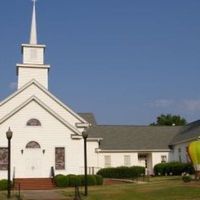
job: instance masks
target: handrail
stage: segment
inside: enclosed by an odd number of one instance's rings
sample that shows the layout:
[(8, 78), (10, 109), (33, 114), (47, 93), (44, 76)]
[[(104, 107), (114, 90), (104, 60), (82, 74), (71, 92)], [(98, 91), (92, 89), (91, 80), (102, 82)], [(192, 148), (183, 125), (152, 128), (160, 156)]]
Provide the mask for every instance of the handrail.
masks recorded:
[(52, 166), (51, 168), (50, 175), (52, 183), (55, 185), (55, 179), (54, 181), (55, 175), (54, 167)]
[(51, 176), (50, 174), (51, 178), (53, 178), (55, 177), (55, 173), (53, 165), (51, 168)]

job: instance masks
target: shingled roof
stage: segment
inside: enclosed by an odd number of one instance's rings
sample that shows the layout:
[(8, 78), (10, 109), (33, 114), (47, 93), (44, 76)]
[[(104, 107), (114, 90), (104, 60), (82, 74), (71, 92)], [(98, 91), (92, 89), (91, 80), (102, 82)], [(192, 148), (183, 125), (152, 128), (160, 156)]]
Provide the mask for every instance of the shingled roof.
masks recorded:
[(186, 141), (191, 140), (197, 139), (200, 135), (200, 120), (196, 120), (198, 121), (195, 121), (191, 123), (190, 123), (183, 127), (183, 128), (180, 132), (180, 133), (175, 136), (171, 143), (172, 144), (174, 144)]
[(79, 113), (79, 115), (89, 122), (93, 126), (88, 130), (89, 138), (104, 138), (100, 143), (100, 148), (103, 150), (156, 150), (169, 149), (169, 145), (172, 145), (186, 141), (193, 140), (197, 139), (200, 135), (200, 120), (195, 121), (184, 126), (140, 126), (118, 125), (97, 125), (95, 117), (92, 113)]
[(116, 125), (99, 125), (92, 127), (88, 130), (88, 131), (90, 139), (91, 138), (103, 138), (103, 139), (100, 143), (100, 149), (105, 150), (156, 150), (169, 149), (169, 145), (173, 138), (179, 133), (182, 128), (183, 127), (175, 126), (132, 126), (122, 125), (124, 126)]
[(79, 115), (89, 123), (93, 126), (95, 126), (97, 124), (96, 121), (95, 117), (93, 113), (78, 113), (78, 115)]

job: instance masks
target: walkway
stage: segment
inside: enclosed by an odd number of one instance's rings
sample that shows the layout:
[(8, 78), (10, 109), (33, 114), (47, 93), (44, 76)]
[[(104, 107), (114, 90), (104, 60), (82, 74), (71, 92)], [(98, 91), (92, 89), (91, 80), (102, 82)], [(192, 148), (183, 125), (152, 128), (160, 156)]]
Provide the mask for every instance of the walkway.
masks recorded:
[(62, 196), (62, 191), (58, 190), (23, 190), (22, 192), (23, 200), (72, 200), (68, 198), (63, 195)]

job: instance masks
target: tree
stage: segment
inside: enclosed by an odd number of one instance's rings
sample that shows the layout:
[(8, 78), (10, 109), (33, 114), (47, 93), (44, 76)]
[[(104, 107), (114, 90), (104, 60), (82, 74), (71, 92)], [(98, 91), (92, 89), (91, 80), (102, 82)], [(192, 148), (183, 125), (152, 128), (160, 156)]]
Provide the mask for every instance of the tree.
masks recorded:
[(181, 115), (176, 115), (166, 114), (168, 115), (161, 114), (161, 115), (157, 117), (157, 121), (149, 125), (156, 126), (175, 126), (186, 125), (187, 123), (186, 119), (180, 116)]

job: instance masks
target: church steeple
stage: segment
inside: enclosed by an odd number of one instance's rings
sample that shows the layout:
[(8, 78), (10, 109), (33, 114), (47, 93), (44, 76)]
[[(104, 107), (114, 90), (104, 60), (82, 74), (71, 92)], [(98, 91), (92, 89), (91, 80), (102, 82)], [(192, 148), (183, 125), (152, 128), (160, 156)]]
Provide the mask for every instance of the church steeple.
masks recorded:
[(37, 30), (36, 15), (36, 7), (35, 3), (36, 5), (36, 0), (33, 0), (33, 5), (32, 20), (31, 28), (30, 37), (30, 44), (37, 44)]
[(48, 89), (48, 74), (50, 66), (51, 65), (48, 65), (44, 64), (44, 54), (46, 46), (41, 44), (37, 44), (37, 33), (36, 12), (36, 6), (35, 4), (36, 0), (33, 0), (33, 6), (32, 19), (30, 35), (30, 39), (29, 44), (22, 44), (22, 60), (23, 60), (22, 64), (17, 64), (18, 85), (18, 89), (20, 88), (28, 82), (34, 79), (46, 88)]

